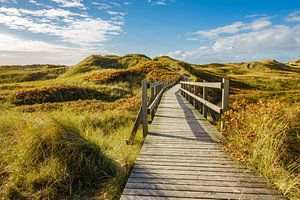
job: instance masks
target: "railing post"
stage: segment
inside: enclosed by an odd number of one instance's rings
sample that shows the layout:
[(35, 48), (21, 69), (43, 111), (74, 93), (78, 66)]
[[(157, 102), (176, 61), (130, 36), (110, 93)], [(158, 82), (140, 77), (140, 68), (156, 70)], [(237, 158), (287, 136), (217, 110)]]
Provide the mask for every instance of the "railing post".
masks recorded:
[[(194, 95), (197, 95), (196, 88), (197, 88), (195, 84), (194, 86)], [(193, 104), (196, 109), (197, 109), (196, 103), (196, 99), (194, 99)]]
[[(206, 100), (207, 100), (208, 96), (208, 91), (207, 87), (203, 87), (203, 99)], [(204, 103), (203, 105), (203, 109), (202, 107), (203, 112), (203, 116), (206, 118), (207, 118), (207, 107)], [(206, 82), (204, 79), (203, 82)]]
[[(228, 111), (229, 105), (229, 80), (228, 80), (224, 78), (222, 80), (223, 85), (222, 90), (222, 113), (224, 113), (227, 109)], [(221, 130), (225, 129), (224, 128), (224, 123), (222, 119), (221, 124)]]
[(154, 94), (155, 90), (154, 92), (155, 86), (154, 88), (154, 83), (152, 80), (150, 84), (151, 91), (151, 95), (150, 102), (152, 102), (155, 98), (155, 92)]
[(147, 82), (148, 81), (144, 80), (142, 82), (142, 117), (143, 133), (143, 137), (145, 138), (148, 132), (148, 121), (147, 114), (148, 110), (147, 105)]
[(227, 110), (229, 106), (228, 107), (229, 100), (228, 102), (229, 92), (229, 80), (228, 80), (224, 78), (223, 77), (222, 84), (223, 82), (222, 95), (222, 110), (225, 111)]

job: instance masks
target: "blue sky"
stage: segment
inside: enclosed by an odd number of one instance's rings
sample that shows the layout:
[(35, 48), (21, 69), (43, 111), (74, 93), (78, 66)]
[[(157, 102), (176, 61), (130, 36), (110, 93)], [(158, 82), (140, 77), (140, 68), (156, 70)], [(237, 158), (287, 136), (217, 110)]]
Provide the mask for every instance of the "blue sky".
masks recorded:
[(90, 54), (113, 54), (122, 55), (130, 53), (142, 53), (152, 57), (160, 55), (168, 55), (172, 57), (194, 63), (229, 62), (246, 61), (268, 59), (276, 59), (282, 61), (287, 61), (300, 58), (300, 1), (295, 0), (162, 0), (36, 0), (0, 0), (0, 64), (28, 64), (35, 63), (74, 64)]

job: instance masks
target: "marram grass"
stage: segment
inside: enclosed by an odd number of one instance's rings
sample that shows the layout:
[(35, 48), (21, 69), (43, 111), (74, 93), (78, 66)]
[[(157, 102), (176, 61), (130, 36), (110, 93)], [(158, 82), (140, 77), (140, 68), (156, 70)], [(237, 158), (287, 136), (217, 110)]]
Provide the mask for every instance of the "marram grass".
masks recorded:
[[(132, 122), (130, 114), (125, 112), (119, 113), (97, 114), (93, 116), (80, 116), (69, 113), (37, 114), (27, 114), (15, 112), (14, 113), (2, 112), (0, 116), (0, 128), (1, 180), (0, 195), (6, 199), (61, 199), (70, 198), (87, 199), (91, 196), (108, 199), (115, 199), (119, 197), (122, 188), (139, 150), (140, 145), (130, 146), (126, 145), (125, 140), (128, 136)], [(104, 127), (107, 123), (109, 129)], [(117, 116), (117, 120), (113, 119)]]
[(296, 106), (274, 101), (260, 101), (254, 104), (249, 104), (245, 102), (233, 104), (233, 109), (226, 112), (224, 116), (225, 124), (225, 128), (223, 132), (225, 139), (223, 142), (232, 155), (242, 162), (256, 169), (289, 198), (292, 199), (300, 199), (300, 108)]

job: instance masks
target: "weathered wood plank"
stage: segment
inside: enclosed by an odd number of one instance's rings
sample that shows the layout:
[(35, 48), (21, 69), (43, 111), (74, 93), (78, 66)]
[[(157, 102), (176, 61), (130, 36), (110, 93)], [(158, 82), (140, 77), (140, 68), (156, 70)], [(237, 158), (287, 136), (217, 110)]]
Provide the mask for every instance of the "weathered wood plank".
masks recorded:
[(161, 184), (157, 183), (153, 184), (149, 183), (128, 183), (127, 188), (128, 189), (147, 189), (156, 190), (154, 189), (163, 190), (184, 191), (208, 192), (221, 192), (225, 193), (246, 194), (272, 194), (279, 195), (281, 194), (277, 191), (264, 188), (253, 188), (235, 187), (231, 187), (217, 186), (219, 187), (208, 185), (204, 186), (196, 185), (177, 185), (176, 183), (170, 184)]
[(164, 190), (138, 189), (126, 189), (122, 192), (125, 194), (130, 195), (153, 196), (166, 197), (179, 197), (184, 198), (182, 197), (189, 198), (196, 198), (203, 197), (201, 198), (222, 199), (249, 199), (253, 200), (270, 199), (275, 200), (284, 199), (281, 195), (277, 195), (271, 194), (273, 195), (263, 194), (238, 194), (219, 192), (206, 192), (186, 191), (182, 191)]
[(248, 173), (252, 174), (253, 173), (248, 170), (244, 169), (244, 170), (231, 166), (232, 167), (221, 167), (223, 166), (216, 167), (213, 165), (206, 165), (202, 166), (198, 165), (194, 165), (190, 166), (191, 165), (186, 166), (180, 165), (172, 165), (172, 163), (169, 163), (169, 165), (161, 165), (157, 163), (153, 164), (145, 163), (141, 164), (137, 164), (134, 169), (133, 172), (135, 172), (138, 170), (142, 170), (140, 171), (147, 170), (151, 171), (154, 170), (167, 170), (171, 172), (176, 171), (186, 172), (190, 172), (194, 171), (197, 172), (193, 174), (197, 174), (198, 171), (205, 172), (223, 172), (244, 173)]
[(216, 175), (208, 175), (203, 173), (198, 175), (190, 174), (171, 174), (151, 173), (147, 173), (144, 172), (140, 173), (131, 173), (131, 177), (134, 178), (154, 178), (169, 179), (169, 178), (181, 180), (199, 180), (197, 181), (206, 180), (225, 181), (235, 181), (239, 182), (256, 183), (267, 183), (267, 181), (263, 179), (260, 179), (254, 176), (250, 177), (242, 176), (244, 177), (236, 176)]
[(234, 187), (253, 188), (263, 188), (268, 189), (270, 186), (266, 183), (254, 183), (234, 181), (229, 180), (225, 181), (205, 180), (195, 180), (185, 179), (178, 181), (178, 179), (166, 178), (163, 179), (159, 178), (134, 178), (130, 177), (127, 182), (130, 183), (142, 183), (161, 184), (171, 184), (184, 185), (203, 186), (215, 186), (230, 187)]

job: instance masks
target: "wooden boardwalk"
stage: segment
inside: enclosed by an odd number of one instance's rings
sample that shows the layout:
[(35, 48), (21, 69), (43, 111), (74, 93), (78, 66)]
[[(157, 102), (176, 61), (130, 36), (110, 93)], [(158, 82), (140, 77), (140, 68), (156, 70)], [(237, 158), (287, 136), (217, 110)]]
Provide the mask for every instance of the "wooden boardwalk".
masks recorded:
[(148, 200), (152, 199), (156, 200), (165, 199), (175, 200), (182, 199), (285, 199), (278, 191), (269, 188), (268, 183), (264, 178), (256, 176), (242, 167), (236, 165), (220, 147), (216, 141), (219, 134), (216, 129), (191, 106), (179, 93), (179, 85), (177, 85), (164, 93), (161, 102), (155, 115), (154, 120), (150, 126), (149, 133), (146, 138), (139, 157), (131, 173), (124, 190), (121, 199), (136, 200), (143, 199)]

